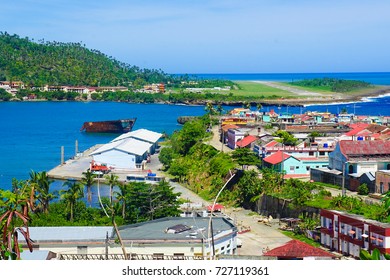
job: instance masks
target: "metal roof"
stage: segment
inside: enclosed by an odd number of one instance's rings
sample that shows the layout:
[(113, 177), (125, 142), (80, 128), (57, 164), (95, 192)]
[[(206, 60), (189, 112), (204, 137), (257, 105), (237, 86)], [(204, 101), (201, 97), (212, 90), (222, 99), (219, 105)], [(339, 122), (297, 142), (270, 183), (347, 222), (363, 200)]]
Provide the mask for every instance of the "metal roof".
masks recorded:
[[(208, 237), (208, 231), (209, 217), (168, 217), (146, 222), (123, 226), (119, 227), (119, 231), (122, 239), (125, 240), (169, 240), (173, 241), (178, 240), (184, 240), (203, 239)], [(212, 220), (214, 236), (224, 231), (231, 230), (235, 232), (236, 228), (233, 223), (226, 219), (221, 217), (213, 217)], [(177, 226), (179, 224), (182, 226), (188, 227), (191, 229), (176, 234), (168, 233), (167, 229)], [(116, 238), (116, 234), (114, 231), (111, 238)]]
[[(64, 226), (62, 227), (29, 227), (29, 230), (31, 239), (37, 242), (54, 242), (75, 241), (98, 240), (105, 240), (107, 231), (110, 236), (114, 227), (108, 226)], [(24, 241), (24, 237), (20, 234), (18, 236), (18, 240)]]
[(147, 152), (152, 145), (151, 143), (146, 142), (131, 138), (121, 140), (117, 141), (108, 143), (102, 146), (90, 154), (93, 155), (100, 154), (111, 150), (116, 150), (140, 156)]
[(386, 156), (390, 155), (390, 141), (377, 140), (373, 141), (357, 141), (347, 140), (343, 140), (339, 142), (340, 150), (347, 158), (351, 157), (368, 156)]
[(257, 137), (252, 135), (248, 135), (250, 136), (247, 136), (240, 140), (236, 143), (238, 147), (245, 147), (257, 140)]
[(123, 134), (119, 136), (110, 142), (114, 142), (129, 138), (132, 138), (140, 140), (145, 141), (152, 143), (156, 143), (162, 136), (162, 135), (163, 134), (152, 131), (145, 129), (140, 129), (133, 131)]

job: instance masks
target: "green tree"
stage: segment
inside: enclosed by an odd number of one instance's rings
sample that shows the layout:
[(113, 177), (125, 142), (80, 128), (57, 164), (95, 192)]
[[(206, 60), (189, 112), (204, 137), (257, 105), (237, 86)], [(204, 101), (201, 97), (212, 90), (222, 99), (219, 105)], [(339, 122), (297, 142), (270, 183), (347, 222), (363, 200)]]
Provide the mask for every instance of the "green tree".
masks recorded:
[(213, 102), (207, 102), (205, 107), (205, 111), (208, 113), (206, 114), (213, 115), (217, 112), (216, 111), (212, 103)]
[(296, 138), (288, 132), (283, 130), (278, 130), (272, 135), (280, 138), (275, 140), (277, 141), (283, 144), (283, 145), (294, 146), (297, 144), (298, 140), (297, 138)]
[(131, 223), (150, 220), (170, 216), (177, 216), (180, 214), (178, 197), (179, 197), (180, 193), (174, 193), (172, 187), (166, 181), (162, 181), (155, 185), (149, 184), (142, 182), (132, 182), (128, 184), (128, 190), (126, 194), (126, 213), (128, 214), (126, 217), (126, 221)]
[(263, 188), (261, 183), (261, 179), (259, 177), (259, 173), (253, 170), (248, 171), (244, 171), (244, 175), (240, 179), (235, 187), (237, 191), (237, 198), (239, 205), (246, 207), (251, 208), (253, 204), (258, 200), (263, 192)]
[(60, 193), (60, 199), (64, 201), (65, 202), (67, 206), (67, 210), (69, 210), (69, 219), (72, 223), (74, 219), (74, 212), (75, 206), (78, 200), (79, 200), (84, 197), (84, 192), (83, 190), (84, 186), (80, 183), (75, 180), (69, 181), (71, 180), (64, 182), (63, 186), (65, 186), (69, 188), (66, 190), (61, 190)]
[(158, 156), (160, 162), (163, 164), (165, 169), (169, 169), (173, 160), (177, 155), (175, 155), (174, 150), (170, 147), (166, 147), (162, 148)]
[(119, 188), (119, 192), (114, 192), (114, 194), (118, 202), (121, 206), (121, 215), (124, 220), (126, 216), (126, 205), (127, 189), (129, 188), (128, 184), (119, 184), (118, 186)]
[(368, 251), (361, 249), (360, 252), (360, 256), (359, 254), (360, 260), (381, 260), (381, 256), (386, 260), (390, 260), (390, 255), (388, 254), (381, 254), (378, 248), (376, 248), (372, 250), (371, 255)]
[(244, 165), (259, 165), (261, 164), (261, 160), (259, 159), (255, 153), (248, 148), (240, 148), (234, 150), (231, 155), (232, 155), (232, 159), (238, 164), (242, 166), (242, 169), (244, 169)]
[(171, 137), (171, 145), (174, 152), (181, 155), (185, 155), (189, 152), (190, 148), (194, 145), (199, 141), (201, 141), (206, 134), (206, 129), (209, 124), (209, 122), (206, 117), (205, 119), (199, 119), (190, 121), (185, 123), (182, 129), (176, 134)]
[(390, 190), (386, 192), (382, 198), (381, 201), (384, 208), (387, 216), (390, 216)]
[(91, 207), (92, 199), (92, 193), (91, 189), (95, 182), (96, 175), (94, 174), (89, 170), (85, 171), (87, 172), (83, 172), (83, 176), (81, 179), (80, 183), (84, 185), (86, 187), (87, 191), (87, 200), (89, 204), (90, 208)]
[(54, 180), (50, 180), (48, 175), (45, 171), (39, 172), (31, 171), (30, 174), (30, 182), (35, 185), (36, 193), (37, 191), (36, 198), (39, 203), (37, 207), (39, 211), (46, 213), (48, 213), (49, 206), (50, 202), (51, 201), (56, 198), (57, 198), (57, 193), (51, 193), (50, 190), (50, 186)]
[(109, 174), (111, 175), (107, 175), (104, 177), (107, 184), (109, 185), (110, 189), (110, 205), (114, 204), (113, 203), (113, 190), (114, 186), (118, 186), (120, 183), (118, 179), (120, 178), (118, 176), (114, 174)]

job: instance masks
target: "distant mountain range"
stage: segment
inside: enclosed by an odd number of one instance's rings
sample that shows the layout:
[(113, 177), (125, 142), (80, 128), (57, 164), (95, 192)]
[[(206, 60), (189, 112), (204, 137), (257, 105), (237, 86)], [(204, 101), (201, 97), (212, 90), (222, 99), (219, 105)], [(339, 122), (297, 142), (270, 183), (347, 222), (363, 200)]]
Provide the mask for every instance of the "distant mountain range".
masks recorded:
[(91, 86), (124, 86), (128, 87), (132, 86), (136, 88), (148, 83), (173, 83), (178, 82), (179, 77), (166, 74), (162, 70), (144, 69), (121, 62), (104, 54), (97, 50), (89, 49), (80, 43), (45, 42), (43, 39), (38, 42), (34, 42), (28, 38), (21, 38), (17, 35), (11, 35), (6, 32), (0, 32), (0, 80), (17, 81), (22, 81), (29, 86), (58, 85), (65, 85), (76, 86), (80, 85)]

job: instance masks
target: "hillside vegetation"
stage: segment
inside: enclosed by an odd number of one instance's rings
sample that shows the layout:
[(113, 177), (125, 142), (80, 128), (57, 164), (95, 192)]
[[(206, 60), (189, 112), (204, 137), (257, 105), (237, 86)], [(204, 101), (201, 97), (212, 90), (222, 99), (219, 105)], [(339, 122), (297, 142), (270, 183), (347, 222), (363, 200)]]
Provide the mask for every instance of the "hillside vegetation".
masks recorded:
[(370, 88), (375, 87), (371, 84), (363, 81), (350, 80), (346, 80), (334, 78), (323, 78), (321, 79), (307, 79), (299, 81), (291, 82), (289, 84), (297, 86), (306, 87), (314, 89), (319, 89), (332, 92), (341, 92), (339, 93), (349, 92), (362, 89)]
[(160, 70), (142, 69), (138, 67), (121, 62), (104, 54), (97, 50), (89, 49), (80, 43), (45, 42), (43, 39), (38, 42), (34, 42), (28, 38), (21, 38), (17, 35), (11, 35), (5, 32), (0, 32), (0, 80), (23, 81), (27, 86), (58, 85), (68, 85), (75, 86), (79, 85), (94, 86), (128, 86), (133, 84), (135, 86), (148, 83), (172, 82), (178, 80)]

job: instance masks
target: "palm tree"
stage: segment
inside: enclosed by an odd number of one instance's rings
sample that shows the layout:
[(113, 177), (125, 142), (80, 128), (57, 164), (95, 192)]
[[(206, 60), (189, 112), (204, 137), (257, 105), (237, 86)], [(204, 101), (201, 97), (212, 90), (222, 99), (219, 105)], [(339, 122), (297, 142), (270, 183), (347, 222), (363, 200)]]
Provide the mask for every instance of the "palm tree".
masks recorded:
[(245, 100), (242, 104), (243, 108), (248, 109), (250, 108), (250, 103), (246, 101)]
[(112, 207), (113, 192), (113, 188), (114, 186), (118, 186), (120, 184), (118, 179), (120, 178), (118, 176), (114, 174), (109, 174), (111, 175), (106, 175), (104, 178), (106, 179), (106, 183), (110, 186), (110, 204)]
[(125, 219), (126, 200), (127, 190), (127, 188), (128, 186), (124, 184), (119, 184), (118, 186), (120, 190), (120, 192), (114, 192), (116, 196), (116, 197), (121, 205), (122, 209), (122, 218)]
[(215, 114), (215, 109), (212, 103), (212, 101), (211, 103), (210, 101), (206, 103), (205, 110), (209, 115), (211, 115)]
[(91, 208), (92, 196), (91, 188), (94, 184), (94, 180), (96, 177), (95, 173), (94, 175), (90, 170), (85, 171), (87, 172), (83, 172), (83, 176), (84, 175), (81, 180), (81, 183), (86, 186), (87, 190), (87, 200), (89, 204), (89, 205)]
[(79, 182), (75, 180), (69, 180), (64, 183), (63, 186), (67, 186), (69, 188), (66, 190), (61, 190), (60, 193), (61, 194), (60, 199), (64, 200), (70, 210), (70, 221), (73, 222), (74, 215), (74, 209), (77, 201), (83, 197), (84, 196), (83, 185)]
[(217, 107), (216, 111), (217, 111), (219, 115), (222, 115), (223, 111), (222, 105), (220, 104), (218, 104)]
[(57, 197), (56, 193), (50, 193), (50, 186), (53, 181), (54, 180), (50, 180), (46, 171), (38, 172), (36, 172), (32, 170), (30, 173), (30, 182), (35, 185), (37, 193), (37, 199), (39, 202), (38, 208), (44, 213), (48, 213), (48, 212), (50, 201)]
[[(35, 198), (34, 193), (34, 186), (30, 185), (27, 181), (22, 181), (17, 183), (19, 184), (14, 186), (14, 191), (5, 191), (0, 189), (0, 231), (2, 234), (2, 241), (0, 245), (0, 259), (20, 259), (20, 250), (18, 237), (18, 233), (22, 234), (31, 253), (33, 251), (32, 244), (33, 242), (30, 237), (28, 223), (30, 219), (29, 215), (30, 211), (34, 211), (34, 202)], [(16, 181), (12, 182), (16, 184)]]

